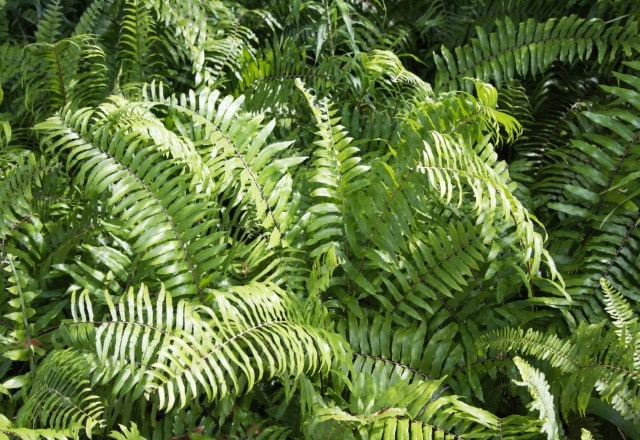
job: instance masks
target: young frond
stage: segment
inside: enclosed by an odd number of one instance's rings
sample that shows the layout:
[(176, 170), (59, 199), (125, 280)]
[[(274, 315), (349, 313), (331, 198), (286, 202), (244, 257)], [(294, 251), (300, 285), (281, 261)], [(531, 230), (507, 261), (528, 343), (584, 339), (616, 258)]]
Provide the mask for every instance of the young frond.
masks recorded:
[(562, 426), (559, 422), (556, 408), (553, 396), (550, 391), (549, 386), (544, 374), (532, 366), (521, 358), (516, 356), (513, 360), (522, 377), (522, 381), (514, 381), (516, 385), (527, 386), (533, 399), (529, 404), (530, 408), (538, 411), (540, 420), (543, 421), (541, 431), (547, 434), (547, 440), (560, 440), (563, 436)]
[(605, 308), (611, 319), (613, 324), (616, 328), (616, 332), (619, 338), (627, 344), (632, 342), (640, 334), (640, 328), (637, 317), (626, 298), (612, 286), (608, 280), (603, 278), (599, 280), (604, 296)]

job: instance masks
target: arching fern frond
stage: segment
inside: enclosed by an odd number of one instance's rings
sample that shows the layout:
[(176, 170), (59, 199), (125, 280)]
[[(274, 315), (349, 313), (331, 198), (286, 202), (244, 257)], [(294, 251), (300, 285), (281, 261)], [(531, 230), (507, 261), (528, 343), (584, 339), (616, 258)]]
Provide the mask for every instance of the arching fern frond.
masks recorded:
[(191, 191), (189, 175), (180, 172), (185, 167), (177, 162), (166, 161), (162, 150), (143, 133), (132, 130), (130, 125), (120, 129), (114, 128), (106, 121), (96, 118), (91, 111), (83, 110), (76, 112), (67, 109), (62, 114), (53, 117), (38, 126), (52, 151), (66, 156), (68, 170), (88, 195), (107, 195), (112, 214), (126, 220), (131, 227), (131, 238), (133, 246), (143, 267), (152, 268), (163, 279), (176, 295), (202, 293), (201, 277), (221, 261), (211, 257), (211, 250), (226, 246), (220, 241), (222, 233), (200, 236), (202, 230), (208, 228), (215, 230), (216, 208), (204, 194)]
[(162, 289), (153, 300), (144, 285), (136, 294), (132, 288), (114, 305), (107, 295), (110, 315), (104, 319), (96, 317), (89, 297), (85, 292), (74, 303), (74, 324), (63, 334), (68, 343), (85, 350), (95, 350), (97, 363), (94, 379), (104, 385), (111, 384), (113, 397), (117, 399), (139, 398), (143, 394), (159, 409), (166, 411), (189, 406), (191, 401), (205, 396), (209, 402), (248, 392), (258, 382), (272, 378), (289, 382), (304, 374), (326, 373), (337, 364), (345, 362), (346, 350), (341, 338), (304, 323), (299, 303), (274, 285), (254, 283), (244, 286), (233, 287), (227, 292), (216, 292), (213, 308), (203, 306), (193, 307), (183, 299), (174, 306), (171, 296)]
[(372, 76), (374, 81), (379, 78), (386, 87), (390, 87), (394, 86), (399, 87), (403, 85), (410, 87), (412, 94), (412, 98), (417, 100), (424, 99), (432, 94), (431, 86), (427, 83), (423, 81), (416, 75), (406, 69), (398, 58), (393, 52), (386, 50), (374, 50), (368, 53), (362, 53), (362, 63), (365, 70)]
[(439, 381), (420, 381), (411, 383), (401, 382), (388, 385), (385, 390), (380, 392), (373, 407), (364, 408), (357, 404), (355, 397), (348, 412), (337, 407), (320, 408), (308, 422), (308, 438), (319, 439), (330, 437), (353, 438), (357, 437), (347, 437), (346, 433), (358, 432), (360, 438), (389, 439), (401, 439), (405, 438), (431, 440), (440, 439), (455, 440), (465, 438), (489, 438), (497, 434), (500, 421), (495, 415), (465, 403), (456, 396), (439, 396)]
[(106, 73), (105, 56), (104, 52), (95, 42), (92, 38), (85, 35), (78, 35), (52, 43), (33, 43), (25, 47), (22, 68), (23, 80), (25, 84), (25, 98), (26, 106), (38, 120), (48, 117), (55, 111), (70, 103), (77, 108), (83, 105), (94, 105), (101, 101), (105, 94), (106, 84), (105, 77)]
[(55, 429), (70, 430), (77, 436), (81, 429), (90, 439), (94, 428), (101, 428), (105, 425), (102, 416), (104, 409), (104, 402), (96, 395), (92, 393), (89, 377), (94, 364), (92, 356), (79, 353), (74, 350), (57, 350), (52, 352), (40, 366), (36, 375), (28, 398), (25, 404), (21, 409), (17, 419), (19, 425), (36, 427), (40, 426)]
[(521, 76), (536, 75), (545, 71), (555, 60), (572, 64), (575, 60), (585, 61), (595, 53), (598, 65), (610, 62), (621, 52), (628, 57), (640, 49), (640, 43), (636, 21), (630, 21), (624, 26), (606, 23), (597, 19), (586, 20), (575, 15), (570, 15), (560, 19), (552, 18), (544, 22), (537, 22), (533, 19), (515, 24), (508, 16), (503, 20), (496, 20), (496, 31), (488, 34), (482, 27), (476, 27), (477, 37), (467, 44), (451, 50), (443, 45), (440, 54), (433, 54), (437, 69), (435, 87), (439, 90), (446, 89), (451, 90), (460, 89), (464, 77), (471, 76), (484, 81), (494, 81), (499, 86), (507, 79), (514, 78), (516, 74)]

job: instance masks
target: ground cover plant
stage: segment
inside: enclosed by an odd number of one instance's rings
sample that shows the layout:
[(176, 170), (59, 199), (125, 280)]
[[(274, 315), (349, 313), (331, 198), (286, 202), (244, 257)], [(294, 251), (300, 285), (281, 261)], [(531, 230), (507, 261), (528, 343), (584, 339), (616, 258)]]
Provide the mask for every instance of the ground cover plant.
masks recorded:
[(77, 438), (150, 439), (227, 438), (412, 439), (640, 438), (640, 326), (638, 322), (640, 223), (640, 12), (632, 1), (368, 1), (0, 0), (0, 439)]

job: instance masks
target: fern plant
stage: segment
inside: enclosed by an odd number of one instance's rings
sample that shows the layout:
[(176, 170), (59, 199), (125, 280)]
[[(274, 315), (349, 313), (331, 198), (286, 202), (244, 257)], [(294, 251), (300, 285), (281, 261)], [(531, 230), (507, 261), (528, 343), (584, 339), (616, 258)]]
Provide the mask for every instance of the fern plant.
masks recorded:
[(0, 438), (452, 438), (609, 438), (638, 436), (636, 283), (638, 217), (638, 12), (624, 2), (436, 1), (432, 2), (313, 0), (291, 2), (110, 0), (24, 2), (0, 0), (0, 318)]

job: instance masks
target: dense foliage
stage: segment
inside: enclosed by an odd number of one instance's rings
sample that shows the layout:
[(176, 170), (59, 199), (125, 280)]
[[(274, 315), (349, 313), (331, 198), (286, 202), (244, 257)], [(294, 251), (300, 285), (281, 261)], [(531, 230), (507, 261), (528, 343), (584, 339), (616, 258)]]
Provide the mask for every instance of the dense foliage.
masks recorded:
[(196, 1), (174, 0), (0, 0), (0, 438), (186, 439), (191, 438), (447, 439), (468, 438), (640, 438), (640, 325), (636, 311), (640, 292), (640, 11), (632, 0), (550, 1), (489, 0), (409, 1), (394, 0)]

